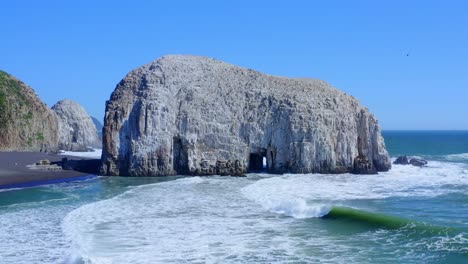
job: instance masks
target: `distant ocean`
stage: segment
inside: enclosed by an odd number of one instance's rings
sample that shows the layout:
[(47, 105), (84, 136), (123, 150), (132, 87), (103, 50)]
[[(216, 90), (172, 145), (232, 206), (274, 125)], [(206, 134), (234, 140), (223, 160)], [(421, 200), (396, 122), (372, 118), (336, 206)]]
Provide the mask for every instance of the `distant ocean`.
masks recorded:
[(385, 131), (384, 135), (389, 152), (394, 158), (400, 155), (414, 155), (430, 160), (426, 168), (395, 165), (391, 171), (374, 175), (320, 175), (316, 174), (286, 175), (250, 174), (246, 177), (188, 177), (132, 178), (100, 177), (79, 182), (66, 183), (0, 192), (0, 263), (468, 263), (468, 131)]

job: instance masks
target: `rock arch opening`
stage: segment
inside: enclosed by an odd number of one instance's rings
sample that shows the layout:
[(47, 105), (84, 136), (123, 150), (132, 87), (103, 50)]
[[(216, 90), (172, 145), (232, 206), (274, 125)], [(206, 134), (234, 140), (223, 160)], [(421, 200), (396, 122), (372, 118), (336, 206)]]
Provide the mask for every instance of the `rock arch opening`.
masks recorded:
[(262, 151), (250, 153), (249, 158), (249, 163), (248, 172), (250, 173), (267, 172), (268, 168), (266, 153), (266, 150), (262, 150)]

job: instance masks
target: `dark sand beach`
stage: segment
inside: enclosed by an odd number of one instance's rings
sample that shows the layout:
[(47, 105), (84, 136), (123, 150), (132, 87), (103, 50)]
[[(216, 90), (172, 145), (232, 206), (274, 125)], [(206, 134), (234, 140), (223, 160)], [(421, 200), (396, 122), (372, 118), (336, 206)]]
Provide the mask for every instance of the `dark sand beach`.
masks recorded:
[[(6, 188), (23, 187), (45, 183), (71, 180), (75, 178), (83, 178), (97, 172), (97, 168), (98, 160), (71, 156), (60, 155), (53, 153), (25, 152), (0, 152), (0, 189)], [(69, 161), (73, 161), (79, 163), (92, 164), (93, 169), (87, 168), (83, 169), (63, 170), (56, 171), (32, 169), (28, 168), (27, 165), (31, 165), (41, 160), (47, 159), (53, 164), (57, 164), (61, 162), (63, 158), (68, 158)]]

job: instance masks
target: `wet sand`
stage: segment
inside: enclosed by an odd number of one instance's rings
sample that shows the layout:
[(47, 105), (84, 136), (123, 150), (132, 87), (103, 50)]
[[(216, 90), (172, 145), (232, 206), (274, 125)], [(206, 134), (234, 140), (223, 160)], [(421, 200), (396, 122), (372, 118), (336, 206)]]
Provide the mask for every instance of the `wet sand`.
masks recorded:
[(79, 161), (90, 161), (97, 162), (97, 160), (92, 160), (92, 159), (69, 156), (60, 155), (52, 153), (24, 152), (0, 152), (0, 189), (5, 188), (11, 188), (32, 185), (39, 185), (41, 182), (48, 183), (71, 180), (74, 178), (84, 178), (90, 175), (90, 172), (85, 170), (63, 170), (55, 171), (31, 169), (25, 166), (34, 164), (39, 161), (45, 159), (50, 160), (52, 164), (61, 162), (63, 158), (68, 158), (68, 160)]

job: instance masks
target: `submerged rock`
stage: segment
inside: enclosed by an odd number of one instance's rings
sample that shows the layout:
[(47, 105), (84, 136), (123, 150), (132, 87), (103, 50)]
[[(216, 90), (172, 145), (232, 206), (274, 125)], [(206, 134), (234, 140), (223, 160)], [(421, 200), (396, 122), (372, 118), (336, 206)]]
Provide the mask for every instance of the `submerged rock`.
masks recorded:
[(406, 156), (401, 156), (397, 158), (393, 163), (393, 164), (398, 165), (406, 165), (410, 164), (409, 162), (409, 158)]
[(422, 167), (428, 164), (428, 161), (425, 160), (420, 158), (412, 158), (409, 162), (411, 165), (419, 167)]
[(366, 160), (365, 168), (368, 173), (390, 170), (391, 162), (376, 118), (354, 98), (322, 81), (313, 79), (294, 79), (271, 76), (204, 57), (175, 55), (164, 57), (130, 72), (117, 86), (106, 106), (103, 140), (103, 153), (101, 173), (108, 175), (149, 176), (182, 174), (195, 175), (239, 175), (249, 172), (249, 164), (252, 169), (259, 169), (264, 156), (267, 160), (267, 171), (271, 173), (342, 173), (355, 171), (355, 161), (358, 156)]
[(101, 148), (102, 145), (95, 125), (91, 118), (82, 106), (75, 102), (70, 100), (62, 100), (55, 104), (52, 108), (59, 118), (59, 138), (58, 145), (60, 149), (68, 151), (86, 151), (90, 148)]
[(5, 72), (0, 71), (0, 150), (5, 151), (57, 151), (58, 122), (56, 116), (39, 98), (31, 87)]
[(422, 167), (428, 164), (428, 161), (418, 157), (413, 157), (403, 156), (399, 156), (393, 163), (393, 164), (398, 165), (411, 165), (415, 166)]

